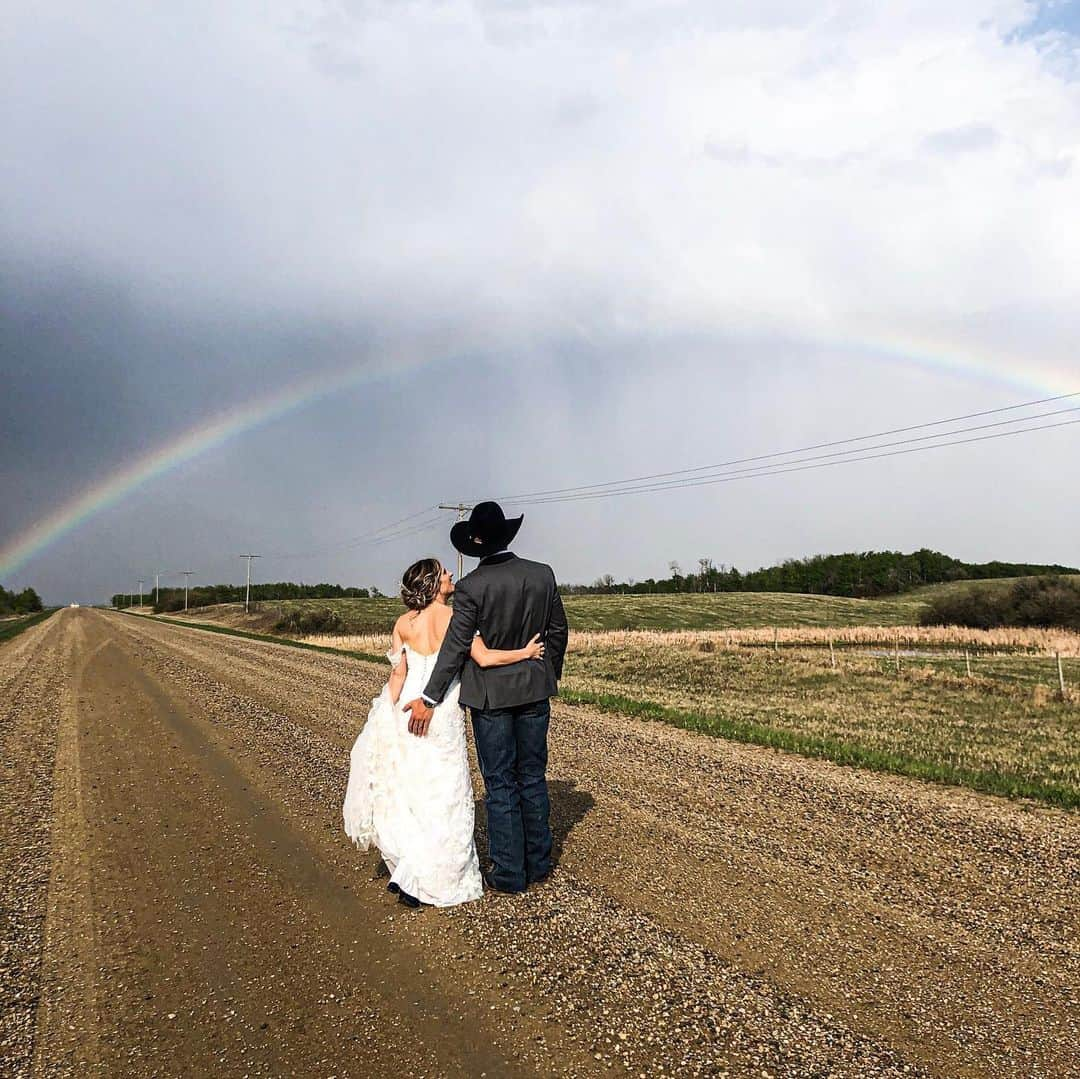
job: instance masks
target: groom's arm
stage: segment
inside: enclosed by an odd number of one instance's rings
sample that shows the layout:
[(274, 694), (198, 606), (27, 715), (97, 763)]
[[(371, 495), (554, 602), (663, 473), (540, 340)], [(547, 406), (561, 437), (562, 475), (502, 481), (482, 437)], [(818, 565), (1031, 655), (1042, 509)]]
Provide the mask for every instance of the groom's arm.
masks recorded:
[(557, 680), (561, 680), (565, 655), (568, 644), (568, 624), (563, 603), (560, 595), (556, 589), (553, 601), (552, 608), (544, 638), (546, 649), (546, 654), (551, 660)]
[(459, 674), (470, 652), (478, 621), (478, 610), (476, 601), (460, 584), (454, 594), (453, 613), (441, 650), (439, 661), (431, 675), (422, 695), (423, 700), (432, 707), (442, 700), (455, 676)]

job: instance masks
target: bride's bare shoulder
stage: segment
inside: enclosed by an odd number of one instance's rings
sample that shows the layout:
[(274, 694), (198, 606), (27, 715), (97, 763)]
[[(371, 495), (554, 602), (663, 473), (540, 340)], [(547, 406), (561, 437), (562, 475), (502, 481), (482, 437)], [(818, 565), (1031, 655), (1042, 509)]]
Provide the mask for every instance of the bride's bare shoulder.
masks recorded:
[(407, 611), (399, 616), (395, 623), (393, 633), (405, 643), (409, 641), (416, 616), (416, 612), (411, 611)]

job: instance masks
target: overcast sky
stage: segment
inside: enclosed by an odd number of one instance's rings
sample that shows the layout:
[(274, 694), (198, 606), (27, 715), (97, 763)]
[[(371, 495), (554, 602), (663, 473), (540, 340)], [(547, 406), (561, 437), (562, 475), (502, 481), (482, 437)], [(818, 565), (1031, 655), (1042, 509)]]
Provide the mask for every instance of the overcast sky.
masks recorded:
[[(0, 549), (110, 475), (223, 412), (315, 373), (367, 368), (371, 378), (242, 434), (155, 478), (34, 555), (0, 584), (37, 587), (50, 602), (99, 601), (157, 570), (195, 569), (197, 581), (242, 580), (241, 551), (263, 552), (257, 577), (393, 587), (404, 565), (428, 552), (451, 559), (446, 526), (378, 545), (352, 539), (435, 503), (575, 486), (765, 454), (1080, 389), (1080, 4), (1007, 0), (899, 3), (682, 0), (429, 0), (146, 4), (9, 4), (0, 45), (0, 111), (5, 161), (0, 190)], [(527, 506), (518, 552), (553, 562), (562, 580), (659, 576), (704, 556), (745, 569), (791, 556), (853, 549), (934, 547), (963, 558), (1080, 562), (1080, 425), (1014, 438), (816, 471), (599, 501)]]

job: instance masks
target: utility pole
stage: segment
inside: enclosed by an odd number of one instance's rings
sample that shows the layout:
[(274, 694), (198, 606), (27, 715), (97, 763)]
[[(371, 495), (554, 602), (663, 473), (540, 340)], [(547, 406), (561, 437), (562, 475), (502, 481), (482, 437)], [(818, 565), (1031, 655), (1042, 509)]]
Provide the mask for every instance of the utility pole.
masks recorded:
[(184, 587), (185, 591), (185, 597), (184, 610), (188, 611), (188, 600), (189, 580), (190, 576), (196, 571), (180, 571), (181, 575), (185, 577), (185, 583)]
[(155, 571), (155, 607), (159, 602), (159, 585), (160, 571)]
[(246, 592), (245, 595), (245, 614), (249, 609), (251, 574), (252, 560), (261, 556), (257, 554), (243, 554), (238, 556), (247, 560)]
[[(463, 504), (451, 505), (441, 504), (437, 507), (442, 510), (457, 511), (459, 521), (464, 519), (466, 513), (470, 511), (474, 507)], [(457, 580), (460, 580), (463, 575), (463, 555), (459, 550), (458, 555), (458, 561)]]
[(139, 604), (140, 610), (143, 605), (143, 579), (138, 579)]

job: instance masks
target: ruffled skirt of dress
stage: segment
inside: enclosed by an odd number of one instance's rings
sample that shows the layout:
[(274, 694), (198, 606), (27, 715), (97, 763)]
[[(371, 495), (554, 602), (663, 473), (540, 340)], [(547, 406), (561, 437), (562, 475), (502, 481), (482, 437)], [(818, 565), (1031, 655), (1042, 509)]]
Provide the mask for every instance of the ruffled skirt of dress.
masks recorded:
[(391, 872), (391, 881), (422, 902), (437, 906), (450, 906), (482, 897), (482, 885), (474, 839), (474, 802), (464, 732), (464, 718), (455, 698), (438, 705), (427, 737), (419, 738), (407, 732), (408, 716), (391, 702), (387, 688), (373, 702), (366, 724), (352, 747), (349, 778), (343, 808), (344, 829), (360, 850), (377, 847)]

